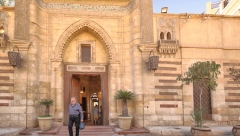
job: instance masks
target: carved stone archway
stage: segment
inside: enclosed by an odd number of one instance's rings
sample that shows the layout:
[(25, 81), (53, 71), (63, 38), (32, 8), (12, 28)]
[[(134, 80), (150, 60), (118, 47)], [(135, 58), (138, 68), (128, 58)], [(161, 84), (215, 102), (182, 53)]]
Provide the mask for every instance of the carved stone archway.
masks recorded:
[(58, 60), (62, 60), (63, 56), (64, 50), (65, 49), (67, 44), (69, 41), (74, 35), (75, 34), (85, 27), (90, 28), (100, 39), (104, 44), (106, 46), (109, 58), (109, 62), (114, 62), (115, 60), (115, 49), (113, 45), (113, 43), (110, 37), (104, 29), (95, 22), (91, 20), (87, 20), (83, 21), (82, 20), (75, 23), (68, 27), (65, 31), (61, 36), (58, 41), (56, 46), (55, 59)]

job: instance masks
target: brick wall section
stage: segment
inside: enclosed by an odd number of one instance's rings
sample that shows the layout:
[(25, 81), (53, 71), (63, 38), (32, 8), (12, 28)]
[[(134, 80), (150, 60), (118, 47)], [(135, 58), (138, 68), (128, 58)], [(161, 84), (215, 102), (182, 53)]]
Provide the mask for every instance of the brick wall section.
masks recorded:
[[(227, 63), (223, 63), (224, 75), (224, 79), (225, 83), (224, 85), (224, 89), (226, 93), (225, 94), (225, 100), (227, 107), (227, 108), (232, 109), (236, 109), (236, 110), (240, 108), (240, 103), (239, 105), (240, 100), (239, 97), (240, 99), (240, 94), (239, 89), (240, 91), (240, 85), (239, 87), (240, 82), (236, 81), (233, 81), (231, 75), (229, 75), (229, 68), (233, 67), (233, 66), (238, 69), (240, 69), (240, 63), (228, 62)], [(234, 114), (229, 112), (229, 115)], [(239, 120), (238, 118), (237, 120)]]
[[(11, 87), (12, 89), (14, 85), (13, 81), (12, 77), (13, 79), (13, 74), (14, 72), (13, 67), (9, 64), (8, 57), (7, 53), (0, 53), (0, 100), (9, 100), (9, 101), (14, 100), (14, 97), (10, 95), (12, 95), (9, 90)], [(10, 106), (10, 103), (6, 103), (0, 102), (0, 107), (3, 107)]]
[[(159, 95), (160, 95), (164, 98), (158, 98), (158, 96), (154, 99), (157, 101), (181, 101), (181, 99), (179, 98), (175, 98), (174, 96), (176, 96), (179, 94), (176, 92), (161, 92), (161, 90), (172, 90), (170, 89), (177, 90), (181, 90), (181, 86), (177, 83), (176, 79), (179, 74), (181, 74), (181, 73), (177, 71), (177, 66), (181, 66), (181, 62), (175, 61), (159, 61), (159, 66), (158, 70), (154, 73), (154, 76), (157, 78), (159, 78), (159, 80), (158, 80), (161, 85), (155, 85), (155, 89), (159, 89)], [(168, 77), (172, 79), (161, 79), (163, 77)], [(166, 97), (170, 95), (172, 95), (173, 96), (172, 98)]]

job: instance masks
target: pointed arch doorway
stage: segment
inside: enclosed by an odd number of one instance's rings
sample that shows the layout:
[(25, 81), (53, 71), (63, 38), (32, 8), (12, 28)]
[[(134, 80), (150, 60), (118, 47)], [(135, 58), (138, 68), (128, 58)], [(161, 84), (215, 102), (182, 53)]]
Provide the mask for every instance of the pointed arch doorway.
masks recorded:
[[(88, 95), (85, 96), (87, 100), (86, 108), (85, 110), (87, 118), (87, 120), (92, 120), (92, 116), (93, 116), (92, 112), (91, 99), (91, 93), (95, 91), (99, 92), (99, 96), (101, 97), (101, 107), (100, 112), (101, 110), (101, 125), (108, 126), (109, 124), (108, 120), (109, 116), (109, 102), (108, 81), (108, 67), (106, 66), (99, 66), (90, 65), (92, 66), (76, 65), (66, 65), (65, 63), (64, 68), (64, 119), (63, 121), (64, 125), (68, 125), (68, 119), (69, 115), (68, 106), (69, 106), (71, 97), (76, 97), (76, 98), (78, 102), (82, 102), (81, 104), (84, 104), (81, 95), (78, 94), (82, 92), (83, 91), (89, 91)], [(92, 88), (89, 86), (93, 86), (98, 83), (97, 82), (100, 82), (100, 87), (96, 90), (89, 90)], [(95, 83), (93, 78), (99, 78), (99, 80), (98, 81), (97, 79)], [(87, 80), (91, 80), (93, 82), (89, 82), (89, 84), (86, 83)], [(85, 80), (85, 83), (81, 82), (81, 81)]]

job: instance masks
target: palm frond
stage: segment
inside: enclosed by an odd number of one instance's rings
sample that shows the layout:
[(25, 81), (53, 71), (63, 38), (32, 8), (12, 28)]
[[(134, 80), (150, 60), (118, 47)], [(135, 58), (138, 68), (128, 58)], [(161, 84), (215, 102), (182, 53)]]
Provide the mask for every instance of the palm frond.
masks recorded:
[(43, 99), (41, 100), (40, 100), (39, 104), (42, 105), (48, 106), (53, 105), (53, 103), (54, 101), (50, 99)]
[(125, 100), (128, 101), (126, 100), (131, 101), (134, 99), (134, 94), (132, 92), (125, 90), (126, 91), (122, 90), (118, 90), (120, 91), (117, 91), (115, 96), (113, 97), (117, 100), (118, 99)]

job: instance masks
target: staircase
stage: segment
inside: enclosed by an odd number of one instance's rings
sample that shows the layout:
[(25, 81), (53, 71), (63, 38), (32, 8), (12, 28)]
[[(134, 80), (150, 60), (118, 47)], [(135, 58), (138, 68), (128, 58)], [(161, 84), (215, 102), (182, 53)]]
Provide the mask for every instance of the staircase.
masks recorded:
[(11, 105), (11, 100), (15, 99), (14, 98), (12, 91), (13, 92), (14, 81), (13, 78), (14, 74), (14, 70), (12, 66), (9, 63), (8, 57), (7, 53), (0, 53), (0, 107), (9, 106)]

